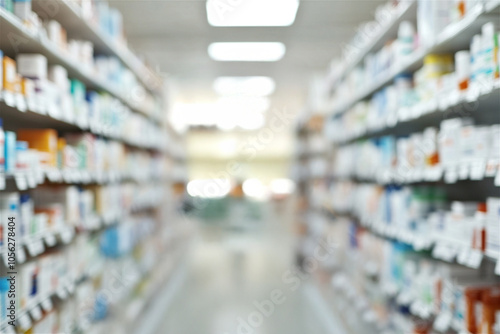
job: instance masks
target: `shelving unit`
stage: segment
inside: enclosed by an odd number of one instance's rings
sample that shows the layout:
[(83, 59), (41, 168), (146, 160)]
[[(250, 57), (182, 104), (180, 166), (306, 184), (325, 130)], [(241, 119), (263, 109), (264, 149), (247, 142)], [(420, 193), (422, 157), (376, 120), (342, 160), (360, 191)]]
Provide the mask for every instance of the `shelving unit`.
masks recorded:
[[(85, 85), (86, 93), (91, 91), (113, 99), (113, 121), (108, 124), (88, 113), (83, 117), (69, 117), (63, 109), (67, 107), (58, 99), (58, 104), (50, 103), (43, 95), (0, 89), (0, 116), (5, 131), (16, 132), (20, 129), (54, 129), (58, 140), (74, 134), (85, 134), (93, 138), (81, 145), (110, 150), (112, 143), (120, 152), (120, 162), (107, 165), (87, 162), (70, 165), (64, 159), (65, 151), (61, 149), (62, 161), (55, 166), (39, 161), (26, 167), (5, 171), (3, 164), (0, 170), (0, 201), (6, 196), (28, 195), (33, 206), (29, 222), (24, 208), (19, 208), (14, 215), (16, 224), (15, 269), (17, 273), (16, 310), (16, 329), (8, 324), (9, 318), (0, 319), (0, 333), (46, 332), (55, 330), (66, 333), (104, 333), (121, 326), (120, 332), (130, 331), (130, 319), (137, 319), (155, 297), (155, 293), (169, 278), (185, 251), (184, 247), (191, 234), (190, 224), (181, 219), (177, 206), (183, 195), (176, 192), (185, 184), (183, 138), (170, 127), (167, 121), (166, 86), (162, 77), (143, 62), (127, 47), (125, 41), (117, 41), (103, 31), (94, 17), (86, 15), (78, 2), (67, 0), (33, 0), (32, 11), (45, 22), (54, 20), (65, 30), (68, 38), (90, 42), (93, 47), (93, 56), (113, 57), (122, 69), (132, 72), (137, 84), (133, 90), (120, 89), (95, 69), (81, 64), (67, 51), (51, 41), (44, 26), (38, 27), (31, 22), (24, 21), (0, 5), (0, 49), (5, 56), (15, 59), (20, 52), (44, 55), (49, 66), (60, 65), (67, 71), (68, 78), (78, 80)], [(12, 264), (6, 242), (1, 235), (0, 252), (0, 276), (4, 278)], [(89, 150), (83, 153), (72, 147), (78, 159), (90, 159)], [(59, 200), (47, 199), (49, 204), (41, 204), (44, 190)], [(77, 217), (70, 218), (68, 205), (76, 203)], [(4, 221), (8, 212), (0, 213), (3, 235), (8, 231)], [(117, 278), (124, 286), (118, 292), (110, 287)], [(30, 146), (32, 157), (42, 157), (40, 151)], [(1, 302), (10, 303), (3, 289), (0, 293)], [(37, 277), (32, 280), (24, 277), (30, 273)], [(69, 188), (76, 197), (71, 198), (67, 194)], [(55, 214), (40, 205), (56, 209)]]
[[(500, 199), (500, 167), (494, 143), (500, 141), (491, 131), (483, 143), (489, 150), (487, 155), (467, 160), (456, 154), (455, 161), (446, 160), (444, 154), (442, 122), (461, 118), (466, 129), (486, 129), (500, 123), (500, 80), (498, 76), (469, 82), (468, 88), (460, 90), (457, 85), (453, 88), (443, 89), (448, 71), (437, 77), (439, 88), (421, 98), (415, 84), (417, 74), (431, 54), (451, 54), (450, 60), (456, 51), (469, 50), (473, 36), (482, 33), (482, 26), (493, 21), (498, 35), (500, 24), (500, 2), (487, 0), (467, 3), (463, 18), (453, 18), (447, 26), (436, 32), (432, 43), (416, 45), (411, 53), (395, 57), (399, 26), (403, 21), (411, 22), (419, 35), (419, 7), (425, 1), (403, 1), (386, 13), (385, 22), (377, 21), (370, 26), (377, 26), (375, 37), (366, 39), (364, 44), (359, 44), (365, 27), (360, 28), (357, 35), (345, 49), (352, 51), (325, 75), (322, 98), (314, 103), (322, 110), (308, 110), (297, 127), (298, 147), (295, 175), (302, 200), (299, 218), (307, 224), (307, 243), (335, 244), (333, 258), (322, 264), (315, 274), (325, 299), (340, 316), (351, 333), (464, 333), (473, 334), (492, 333), (500, 328), (500, 311), (493, 320), (478, 312), (476, 324), (465, 314), (472, 301), (465, 296), (476, 292), (478, 307), (497, 297), (494, 291), (500, 287), (500, 251), (495, 248), (495, 236), (500, 230), (500, 216), (495, 215), (495, 201)], [(410, 80), (411, 104), (392, 105), (386, 101), (394, 96), (387, 92), (402, 75)], [(371, 74), (368, 60), (376, 59), (380, 50), (392, 44), (391, 62), (379, 66), (377, 74)], [(424, 133), (429, 128), (435, 128), (436, 139), (422, 146)], [(311, 119), (324, 119), (322, 127), (310, 127)], [(479, 213), (465, 213), (465, 206)], [(470, 119), (475, 125), (470, 127), (464, 118)], [(314, 257), (305, 250), (302, 257)], [(456, 127), (457, 139), (463, 129)], [(477, 292), (477, 285), (488, 287)]]

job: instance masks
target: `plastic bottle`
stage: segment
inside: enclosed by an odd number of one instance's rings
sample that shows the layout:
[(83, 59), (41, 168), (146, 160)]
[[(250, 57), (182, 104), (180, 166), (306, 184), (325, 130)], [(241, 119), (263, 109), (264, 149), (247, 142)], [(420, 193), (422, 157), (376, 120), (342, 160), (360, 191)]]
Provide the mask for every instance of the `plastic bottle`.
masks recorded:
[(398, 33), (398, 44), (401, 57), (408, 55), (412, 53), (414, 48), (414, 43), (415, 29), (412, 23), (408, 21), (402, 21), (399, 26)]
[(472, 248), (480, 250), (484, 252), (486, 244), (486, 218), (487, 218), (486, 214), (487, 210), (486, 207), (486, 203), (479, 203), (477, 210), (474, 217), (474, 228), (473, 233)]
[(495, 30), (495, 26), (493, 22), (489, 22), (482, 26), (481, 47), (482, 50), (481, 55), (482, 60), (481, 63), (481, 71), (485, 79), (489, 81), (493, 79), (496, 67), (495, 52), (495, 44), (496, 37)]
[(471, 72), (471, 57), (469, 51), (463, 50), (464, 51), (459, 51), (455, 54), (456, 76), (457, 80), (458, 88), (461, 91), (467, 90), (469, 84), (469, 80)]

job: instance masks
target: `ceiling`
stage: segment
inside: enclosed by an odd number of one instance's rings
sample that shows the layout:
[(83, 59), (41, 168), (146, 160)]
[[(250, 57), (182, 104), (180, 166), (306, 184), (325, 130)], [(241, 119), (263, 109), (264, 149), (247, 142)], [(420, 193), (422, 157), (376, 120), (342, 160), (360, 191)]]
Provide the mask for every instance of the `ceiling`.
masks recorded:
[[(226, 28), (210, 26), (207, 21), (205, 0), (110, 0), (110, 5), (119, 9), (123, 15), (126, 32), (130, 47), (173, 80), (176, 102), (189, 103), (209, 103), (216, 99), (212, 86), (214, 79), (220, 76), (271, 76), (276, 82), (276, 91), (271, 97), (271, 108), (267, 113), (268, 121), (281, 112), (296, 114), (304, 109), (311, 80), (315, 73), (324, 73), (333, 57), (341, 55), (342, 47), (354, 34), (361, 23), (373, 19), (376, 7), (388, 0), (301, 0), (296, 19), (291, 27)], [(238, 147), (259, 133), (210, 134), (206, 131), (191, 131), (187, 143), (187, 151), (191, 161), (208, 161), (215, 166), (219, 161), (239, 159)], [(244, 41), (261, 42), (269, 41), (285, 43), (287, 50), (284, 58), (277, 62), (218, 62), (210, 59), (206, 50), (211, 42), (238, 42)], [(273, 161), (271, 165), (286, 161), (293, 153), (293, 122), (289, 122), (288, 132), (276, 133), (272, 142), (259, 152), (255, 159), (261, 161)], [(220, 0), (230, 3), (235, 0)], [(199, 170), (206, 170), (206, 164)]]
[[(277, 83), (277, 90), (273, 97), (273, 106), (302, 109), (313, 72), (323, 72), (327, 67), (330, 60), (341, 52), (341, 46), (352, 37), (360, 23), (373, 19), (375, 8), (387, 0), (301, 0), (295, 23), (291, 27), (255, 28), (238, 28), (210, 27), (206, 17), (205, 0), (110, 0), (111, 6), (118, 8), (123, 13), (126, 32), (130, 46), (145, 57), (152, 64), (157, 65), (159, 70), (173, 77), (179, 90), (179, 98), (185, 102), (198, 102), (216, 98), (211, 88), (214, 78), (223, 75), (235, 76), (246, 75), (264, 75), (273, 77)], [(280, 62), (262, 63), (215, 62), (208, 57), (207, 48), (210, 43), (226, 41), (282, 41), (288, 49), (285, 56)]]

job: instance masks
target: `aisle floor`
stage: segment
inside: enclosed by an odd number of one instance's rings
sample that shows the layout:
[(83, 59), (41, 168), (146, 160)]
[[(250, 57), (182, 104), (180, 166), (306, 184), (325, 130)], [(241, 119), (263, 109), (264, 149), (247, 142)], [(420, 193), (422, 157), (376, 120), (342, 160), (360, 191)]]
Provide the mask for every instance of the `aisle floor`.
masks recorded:
[[(291, 289), (296, 285), (283, 280), (283, 275), (289, 270), (293, 270), (293, 240), (287, 228), (279, 220), (268, 218), (264, 221), (247, 222), (254, 228), (236, 231), (217, 227), (204, 227), (191, 251), (183, 283), (174, 296), (168, 308), (164, 313), (164, 319), (155, 333), (196, 334), (302, 334), (308, 333), (321, 334), (328, 333), (306, 294), (308, 283), (305, 278), (296, 290)], [(279, 295), (280, 291), (284, 294), (276, 299), (280, 304), (264, 303), (266, 308), (259, 312), (255, 303), (270, 300), (272, 292)]]

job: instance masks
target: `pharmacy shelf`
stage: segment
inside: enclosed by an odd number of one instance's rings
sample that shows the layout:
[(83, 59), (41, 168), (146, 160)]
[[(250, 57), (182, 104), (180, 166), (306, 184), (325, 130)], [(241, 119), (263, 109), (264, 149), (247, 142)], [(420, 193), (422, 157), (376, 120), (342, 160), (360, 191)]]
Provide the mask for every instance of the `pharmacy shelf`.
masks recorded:
[[(106, 258), (102, 257), (97, 262), (93, 263), (90, 267), (86, 269), (82, 276), (75, 279), (68, 277), (61, 280), (57, 289), (48, 295), (40, 296), (34, 301), (28, 305), (17, 311), (16, 317), (18, 326), (24, 329), (29, 329), (33, 323), (41, 319), (44, 312), (50, 312), (54, 307), (54, 301), (58, 299), (60, 300), (64, 300), (73, 295), (77, 287), (81, 284), (102, 274), (106, 269)], [(136, 289), (143, 279), (144, 280), (149, 275), (150, 271), (143, 271), (129, 289), (130, 292)], [(7, 325), (7, 321), (6, 321), (0, 325), (0, 329), (2, 333), (11, 333), (12, 328)], [(143, 242), (149, 237), (154, 236), (150, 234), (145, 236), (141, 242)], [(22, 263), (17, 260), (16, 265)], [(74, 231), (71, 238), (73, 240)], [(156, 267), (157, 264), (151, 268)]]
[[(391, 119), (387, 117), (382, 128), (376, 129), (370, 129), (366, 128), (342, 140), (335, 140), (334, 143), (343, 145), (357, 141), (389, 135), (395, 135), (399, 136), (408, 135), (414, 132), (421, 131), (430, 126), (435, 126), (444, 119), (456, 116), (465, 116), (473, 118), (479, 122), (476, 124), (496, 124), (500, 123), (500, 115), (497, 110), (500, 110), (500, 79), (496, 82), (469, 90), (462, 93), (456, 91), (445, 96), (438, 96), (424, 103), (421, 103), (409, 108), (401, 108), (397, 113), (397, 119)], [(478, 103), (471, 108), (471, 104), (477, 102)]]
[(426, 233), (419, 233), (387, 224), (372, 217), (358, 217), (355, 213), (347, 211), (334, 212), (328, 212), (335, 217), (346, 217), (354, 220), (374, 234), (386, 239), (398, 241), (406, 244), (412, 246), (415, 251), (430, 251), (432, 258), (450, 263), (456, 263), (470, 268), (477, 269), (480, 267), (483, 261), (487, 261), (497, 263), (500, 259), (500, 254), (495, 254), (491, 252), (484, 252), (480, 250), (474, 249), (454, 239), (445, 236)]
[[(94, 73), (87, 71), (74, 61), (70, 59), (64, 51), (60, 50), (43, 35), (23, 25), (20, 19), (4, 9), (0, 7), (0, 25), (2, 32), (0, 36), (0, 45), (4, 54), (14, 56), (19, 53), (39, 53), (47, 57), (49, 64), (57, 64), (63, 66), (67, 71), (69, 77), (78, 79), (84, 83), (87, 88), (98, 91), (106, 91), (121, 101), (134, 111), (144, 115), (149, 115), (150, 111), (142, 109), (140, 105), (133, 102), (131, 96), (124, 96), (111, 85), (101, 79)], [(157, 120), (153, 119), (156, 123), (161, 123)]]
[(85, 40), (92, 42), (97, 53), (119, 58), (123, 64), (131, 70), (147, 89), (153, 93), (158, 93), (162, 88), (162, 80), (154, 73), (136, 56), (126, 46), (116, 43), (104, 33), (100, 31), (98, 26), (95, 22), (84, 17), (80, 8), (74, 1), (64, 0), (52, 0), (48, 6), (46, 0), (35, 0), (32, 2), (33, 10), (37, 13), (41, 13), (42, 18), (48, 16), (60, 23), (68, 33), (70, 37)]
[[(99, 232), (120, 222), (126, 220), (132, 213), (136, 213), (142, 210), (147, 210), (159, 207), (161, 200), (155, 199), (149, 203), (142, 203), (135, 205), (127, 212), (123, 211), (117, 212), (110, 212), (101, 216), (95, 214), (81, 223), (78, 223), (79, 227), (68, 225), (62, 227), (55, 231), (46, 231), (37, 235), (26, 237), (16, 242), (16, 257), (15, 261), (16, 265), (25, 263), (30, 258), (34, 258), (40, 256), (49, 248), (70, 244), (73, 241), (76, 234), (84, 232)], [(8, 252), (5, 245), (0, 248), (0, 255), (3, 259), (3, 264), (7, 269), (9, 265), (8, 256)]]
[(334, 178), (340, 180), (375, 183), (382, 185), (400, 184), (398, 185), (420, 183), (441, 182), (445, 184), (454, 184), (461, 181), (476, 181), (491, 180), (496, 187), (500, 187), (500, 163), (496, 158), (482, 161), (473, 161), (452, 166), (441, 166), (439, 165), (416, 169), (409, 170), (405, 169), (382, 169), (378, 171), (370, 177), (345, 176), (333, 175)]
[(403, 73), (412, 72), (422, 67), (425, 56), (432, 53), (437, 53), (450, 52), (469, 48), (472, 37), (480, 31), (482, 25), (490, 20), (496, 21), (500, 20), (498, 14), (500, 6), (497, 2), (486, 6), (481, 3), (461, 20), (455, 23), (451, 24), (438, 35), (434, 44), (424, 49), (415, 50), (413, 53), (399, 63), (393, 65), (390, 70), (376, 78), (373, 83), (361, 90), (351, 98), (346, 99), (346, 101), (338, 105), (331, 107), (332, 115), (341, 115), (359, 101), (366, 99), (385, 86), (391, 83), (396, 76)]
[(122, 183), (128, 181), (139, 183), (146, 183), (161, 182), (169, 180), (168, 177), (137, 175), (134, 173), (122, 173), (115, 171), (90, 171), (74, 169), (59, 169), (54, 168), (50, 169), (41, 169), (35, 170), (19, 171), (12, 173), (0, 173), (0, 190), (7, 188), (8, 182), (14, 181), (16, 190), (23, 191), (36, 188), (47, 181), (51, 183), (72, 184), (98, 184), (100, 185)]
[[(343, 70), (337, 78), (333, 85), (334, 86), (338, 85), (343, 78), (363, 61), (367, 55), (382, 48), (386, 41), (397, 36), (399, 25), (402, 21), (415, 21), (417, 14), (417, 0), (411, 0), (406, 2), (404, 1), (400, 3), (395, 11), (394, 11), (390, 20), (385, 22), (377, 22), (381, 27), (376, 36), (372, 38), (369, 38), (369, 43), (365, 46), (360, 48), (355, 45), (349, 45), (348, 47), (353, 49), (356, 54), (354, 58), (349, 58)], [(374, 33), (370, 31), (369, 33)]]
[(35, 108), (35, 104), (25, 99), (21, 96), (16, 96), (0, 91), (0, 116), (4, 122), (4, 127), (23, 128), (53, 128), (58, 130), (68, 132), (75, 131), (84, 131), (107, 138), (121, 141), (129, 146), (140, 149), (163, 151), (162, 143), (139, 143), (130, 139), (130, 136), (121, 136), (111, 129), (107, 127), (98, 127), (87, 124), (80, 124), (62, 119), (62, 117), (54, 115), (52, 110), (47, 110), (39, 105)]
[[(16, 257), (15, 261), (16, 265), (24, 263), (28, 257), (35, 257), (45, 252), (46, 249), (58, 245), (70, 244), (74, 237), (76, 232), (74, 226), (65, 226), (56, 231), (49, 231), (17, 241), (15, 245), (16, 249)], [(9, 267), (7, 245), (4, 245), (0, 250), (0, 255), (3, 259), (5, 267)]]
[[(136, 323), (141, 321), (139, 316), (142, 314), (147, 304), (144, 300), (140, 303), (134, 303), (135, 299), (132, 298), (132, 292), (140, 286), (142, 287), (145, 281), (149, 281), (154, 275), (162, 275), (161, 283), (165, 283), (165, 280), (170, 277), (176, 284), (183, 283), (178, 281), (179, 277), (179, 273), (173, 271), (176, 270), (182, 269), (180, 262), (186, 252), (185, 247), (181, 246), (167, 257), (159, 259), (153, 266), (142, 271), (140, 275), (130, 284), (128, 289), (122, 295), (119, 301), (115, 301), (111, 306), (111, 313), (118, 314), (124, 319), (125, 325), (132, 326)], [(91, 324), (82, 325), (80, 322), (77, 327), (86, 333), (100, 334), (109, 333), (110, 317), (103, 321)], [(155, 296), (158, 296), (158, 290), (159, 286), (155, 286), (153, 290), (149, 285), (141, 291), (145, 300), (151, 301)], [(147, 333), (144, 328), (152, 328), (150, 322), (141, 329), (141, 333)], [(173, 286), (170, 283), (165, 286), (170, 288)], [(185, 246), (190, 244), (189, 241), (183, 243)], [(151, 319), (150, 315), (145, 315), (145, 318)], [(153, 310), (151, 313), (158, 313)], [(159, 308), (160, 311), (165, 308)], [(126, 328), (131, 329), (131, 327)]]
[[(24, 307), (16, 312), (16, 327), (20, 327), (24, 329), (29, 329), (33, 323), (43, 318), (43, 313), (52, 311), (54, 307), (54, 302), (56, 299), (63, 300), (67, 299), (71, 295), (73, 294), (76, 287), (83, 280), (81, 279), (73, 281), (67, 278), (66, 277), (54, 292), (45, 296), (41, 296), (37, 301), (28, 306)], [(17, 332), (6, 322), (0, 325), (0, 330), (4, 333), (8, 334)]]

